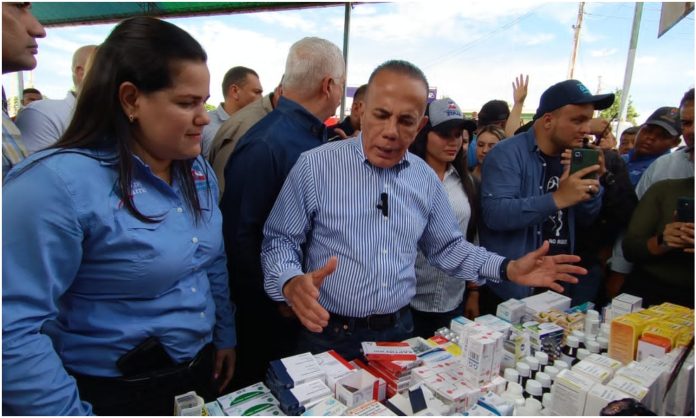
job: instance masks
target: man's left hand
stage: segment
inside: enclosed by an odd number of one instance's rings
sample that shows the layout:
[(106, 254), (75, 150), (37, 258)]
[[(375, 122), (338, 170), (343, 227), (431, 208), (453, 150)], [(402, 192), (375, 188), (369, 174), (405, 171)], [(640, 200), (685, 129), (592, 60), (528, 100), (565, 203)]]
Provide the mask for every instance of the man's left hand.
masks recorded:
[(227, 349), (217, 349), (215, 357), (215, 363), (213, 375), (213, 379), (218, 385), (218, 393), (222, 393), (225, 387), (228, 385), (234, 374), (236, 362), (236, 352), (235, 348), (229, 348)]
[(512, 261), (508, 264), (507, 275), (511, 282), (522, 285), (533, 287), (547, 287), (562, 294), (564, 288), (557, 281), (572, 283), (577, 283), (578, 279), (570, 274), (576, 274), (583, 275), (587, 274), (587, 269), (567, 263), (575, 263), (580, 261), (580, 257), (566, 254), (551, 256), (547, 256), (549, 245), (548, 241), (544, 241), (543, 245), (536, 250), (529, 253), (518, 259)]

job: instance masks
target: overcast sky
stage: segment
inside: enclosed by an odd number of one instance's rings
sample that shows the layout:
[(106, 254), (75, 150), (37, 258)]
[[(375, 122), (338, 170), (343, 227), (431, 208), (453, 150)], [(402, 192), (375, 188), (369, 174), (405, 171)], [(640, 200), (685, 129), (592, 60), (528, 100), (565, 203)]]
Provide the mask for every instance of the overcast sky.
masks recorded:
[[(578, 2), (500, 1), (429, 1), (355, 5), (352, 11), (348, 67), (348, 86), (357, 86), (366, 82), (371, 71), (382, 62), (395, 58), (409, 60), (422, 68), (439, 97), (450, 96), (466, 111), (478, 110), (483, 103), (491, 99), (512, 100), (511, 82), (518, 73), (530, 74), (529, 94), (523, 110), (534, 113), (541, 93), (550, 85), (566, 78), (573, 40), (573, 28), (578, 10)], [(222, 101), (220, 84), (225, 71), (235, 65), (249, 66), (258, 72), (265, 91), (271, 91), (281, 77), (287, 52), (292, 43), (306, 35), (327, 38), (342, 48), (343, 38), (344, 5), (288, 11), (168, 19), (191, 33), (208, 52), (211, 75), (211, 105)], [(693, 12), (658, 40), (657, 35), (661, 3), (644, 3), (631, 96), (642, 121), (656, 108), (667, 105), (677, 106), (682, 94), (694, 84), (694, 19)], [(635, 3), (593, 3), (586, 4), (575, 75), (593, 91), (607, 92), (622, 87)], [(31, 76), (25, 73), (25, 84), (31, 82), (50, 98), (62, 98), (71, 86), (70, 63), (72, 52), (81, 45), (103, 42), (114, 24), (47, 28), (47, 37), (39, 40), (38, 66)], [(8, 96), (12, 96), (12, 77), (4, 75), (3, 80)]]

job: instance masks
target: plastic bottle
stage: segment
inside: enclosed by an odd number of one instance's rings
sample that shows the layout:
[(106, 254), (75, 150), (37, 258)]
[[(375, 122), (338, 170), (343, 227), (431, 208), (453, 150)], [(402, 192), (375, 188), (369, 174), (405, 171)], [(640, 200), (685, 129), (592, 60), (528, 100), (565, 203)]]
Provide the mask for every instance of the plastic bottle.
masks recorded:
[[(539, 416), (542, 408), (542, 402), (534, 398), (526, 398), (524, 405), (521, 409), (521, 411), (517, 413), (517, 415), (532, 416)], [(524, 413), (519, 413), (522, 412)]]
[(599, 334), (600, 322), (599, 318), (586, 318), (585, 325), (585, 333), (587, 336), (591, 336), (595, 337)]
[(578, 348), (585, 348), (585, 346), (586, 334), (583, 332), (578, 330), (574, 330), (571, 335), (577, 337), (579, 343)]
[(551, 393), (546, 393), (543, 395), (542, 402), (543, 408), (540, 412), (540, 415), (545, 416), (549, 416), (554, 415), (551, 411), (551, 406), (553, 398), (553, 394)]
[(544, 373), (550, 377), (552, 384), (556, 380), (556, 376), (560, 373), (560, 370), (555, 366), (548, 365), (544, 370)]
[(536, 374), (539, 370), (539, 361), (533, 356), (525, 356), (524, 361), (529, 365), (530, 369), (530, 379), (535, 379)]
[(602, 337), (607, 338), (605, 339), (609, 340), (611, 327), (610, 326), (608, 323), (603, 323), (601, 324), (600, 325), (600, 329), (599, 336)]
[(517, 370), (512, 368), (505, 368), (503, 377), (509, 382), (519, 383), (519, 374)]
[(536, 351), (535, 354), (535, 358), (538, 360), (539, 364), (539, 371), (543, 371), (543, 367), (544, 369), (549, 363), (549, 359), (548, 354), (542, 351)]
[(541, 384), (543, 392), (543, 393), (547, 393), (550, 392), (551, 388), (552, 382), (551, 376), (545, 372), (537, 372), (535, 380), (537, 381)]
[(567, 363), (570, 366), (574, 365), (577, 361), (577, 352), (579, 348), (580, 343), (578, 337), (573, 335), (567, 337), (566, 341), (566, 345), (562, 348), (562, 352), (561, 359)]
[(501, 394), (501, 398), (502, 398), (507, 402), (513, 404), (515, 411), (517, 408), (518, 404), (524, 405), (523, 388), (517, 383), (513, 382), (509, 382), (506, 390)]
[(516, 365), (516, 370), (518, 371), (520, 380), (519, 383), (522, 387), (525, 387), (526, 385), (527, 380), (530, 378), (531, 374), (531, 369), (529, 365), (527, 363), (523, 362), (518, 362)]
[(600, 347), (600, 354), (606, 353), (608, 352), (608, 348), (609, 342), (607, 338), (603, 337), (599, 337), (598, 336), (597, 341)]
[(562, 360), (555, 360), (553, 365), (559, 370), (559, 374), (562, 371), (570, 368), (570, 366), (566, 361)]
[(538, 400), (541, 404), (543, 393), (543, 388), (540, 382), (536, 380), (529, 379), (526, 383), (525, 389), (525, 393), (527, 398), (531, 397)]
[(599, 354), (600, 352), (600, 344), (596, 341), (588, 341), (586, 345), (587, 345), (587, 350), (591, 353), (595, 354)]
[(579, 348), (577, 352), (577, 359), (576, 363), (582, 360), (583, 360), (591, 354), (589, 350), (583, 348)]
[(524, 397), (513, 400), (515, 401), (514, 402), (514, 410), (513, 415), (516, 416), (529, 416), (526, 411), (525, 406), (525, 401)]

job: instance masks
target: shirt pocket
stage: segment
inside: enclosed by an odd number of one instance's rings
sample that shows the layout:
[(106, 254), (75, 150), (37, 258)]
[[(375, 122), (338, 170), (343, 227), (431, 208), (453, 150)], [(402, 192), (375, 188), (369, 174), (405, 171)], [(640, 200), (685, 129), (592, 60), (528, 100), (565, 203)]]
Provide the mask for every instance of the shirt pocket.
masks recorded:
[(165, 221), (166, 215), (152, 217), (155, 222), (146, 222), (136, 218), (136, 217), (125, 209), (117, 214), (116, 219), (122, 230), (126, 242), (129, 247), (130, 258), (135, 265), (136, 273), (143, 273), (145, 269), (145, 264), (155, 260), (162, 254), (162, 247), (166, 245), (159, 230)]

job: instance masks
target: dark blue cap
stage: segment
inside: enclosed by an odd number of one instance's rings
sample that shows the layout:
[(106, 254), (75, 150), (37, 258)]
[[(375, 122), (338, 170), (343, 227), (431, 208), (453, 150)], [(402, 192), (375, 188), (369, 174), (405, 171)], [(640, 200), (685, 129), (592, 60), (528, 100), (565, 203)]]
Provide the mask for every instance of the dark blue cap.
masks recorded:
[(567, 105), (593, 104), (596, 110), (601, 110), (609, 107), (613, 104), (615, 97), (614, 93), (596, 95), (592, 95), (590, 91), (584, 84), (577, 80), (570, 79), (558, 83), (548, 88), (541, 96), (539, 106), (534, 117), (535, 120), (545, 114), (553, 111)]

